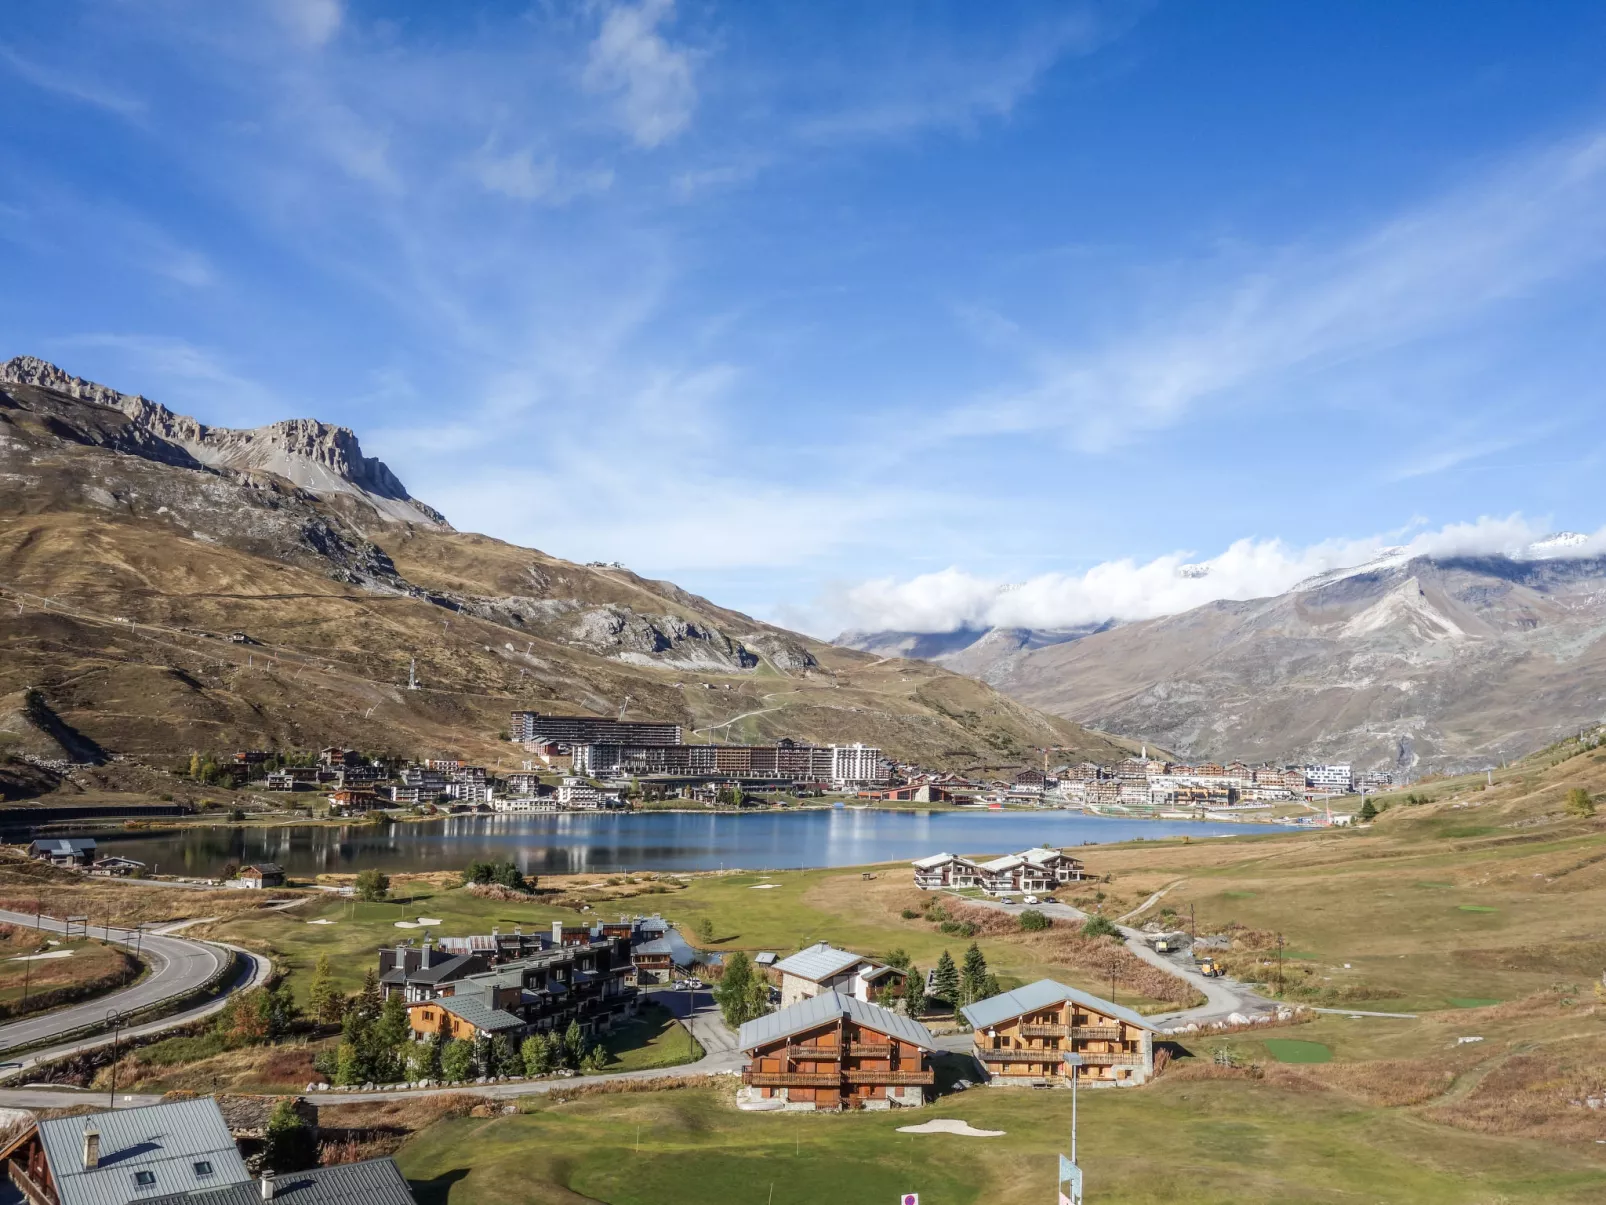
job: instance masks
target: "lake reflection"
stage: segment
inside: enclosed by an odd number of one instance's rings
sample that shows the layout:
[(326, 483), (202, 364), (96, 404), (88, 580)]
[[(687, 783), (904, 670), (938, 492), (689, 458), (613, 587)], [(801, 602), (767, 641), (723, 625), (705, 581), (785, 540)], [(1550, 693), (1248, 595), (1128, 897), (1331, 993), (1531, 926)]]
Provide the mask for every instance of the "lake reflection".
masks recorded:
[(1185, 834), (1200, 836), (1267, 831), (1259, 825), (1131, 820), (1087, 816), (1074, 812), (915, 812), (850, 808), (758, 813), (570, 813), (455, 816), (432, 821), (349, 826), (217, 827), (98, 836), (102, 853), (138, 858), (161, 872), (216, 877), (226, 862), (273, 861), (298, 877), (376, 867), (388, 871), (459, 869), (471, 860), (512, 860), (527, 874), (827, 867), (910, 859), (937, 852), (998, 855), (1041, 844), (1058, 847)]

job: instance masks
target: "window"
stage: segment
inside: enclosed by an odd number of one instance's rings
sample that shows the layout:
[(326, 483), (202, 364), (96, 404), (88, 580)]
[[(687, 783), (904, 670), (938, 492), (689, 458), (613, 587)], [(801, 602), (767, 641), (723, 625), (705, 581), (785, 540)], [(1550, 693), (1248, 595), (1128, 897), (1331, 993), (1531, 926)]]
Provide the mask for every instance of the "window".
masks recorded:
[(214, 1168), (210, 1161), (201, 1160), (194, 1163), (193, 1168), (196, 1176), (200, 1177), (211, 1176), (214, 1172)]
[(139, 1170), (134, 1172), (132, 1178), (135, 1185), (141, 1188), (153, 1186), (156, 1182), (156, 1178), (153, 1172), (146, 1170)]

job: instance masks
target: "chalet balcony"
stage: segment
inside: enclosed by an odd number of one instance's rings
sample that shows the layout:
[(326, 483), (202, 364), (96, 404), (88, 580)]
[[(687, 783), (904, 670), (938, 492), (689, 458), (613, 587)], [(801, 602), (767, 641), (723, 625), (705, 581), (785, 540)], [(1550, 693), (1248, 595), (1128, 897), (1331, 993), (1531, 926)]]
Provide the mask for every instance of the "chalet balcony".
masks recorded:
[(1012, 1048), (989, 1050), (983, 1049), (976, 1052), (978, 1057), (985, 1062), (1012, 1063), (1059, 1063), (1066, 1052), (1054, 1049), (1030, 1049)]
[(1143, 1054), (1136, 1052), (1078, 1052), (1083, 1064), (1094, 1066), (1142, 1066), (1144, 1062)]
[(852, 1042), (849, 1047), (849, 1055), (856, 1057), (889, 1058), (893, 1051), (893, 1044), (889, 1043), (861, 1042)]
[(842, 1078), (839, 1073), (759, 1072), (743, 1070), (742, 1080), (745, 1085), (760, 1087), (778, 1087), (837, 1088), (841, 1086)]
[(834, 1046), (830, 1047), (799, 1045), (788, 1045), (785, 1049), (785, 1056), (791, 1060), (838, 1061), (842, 1058), (842, 1052), (840, 1048)]
[(907, 1085), (933, 1085), (935, 1081), (935, 1072), (931, 1070), (919, 1071), (885, 1070), (865, 1070), (851, 1069), (843, 1072), (843, 1077), (849, 1084), (868, 1084), (902, 1086)]
[(1121, 1027), (1117, 1026), (1075, 1026), (1059, 1024), (1022, 1024), (1019, 1028), (1020, 1035), (1024, 1037), (1056, 1037), (1077, 1039), (1119, 1041), (1122, 1037)]

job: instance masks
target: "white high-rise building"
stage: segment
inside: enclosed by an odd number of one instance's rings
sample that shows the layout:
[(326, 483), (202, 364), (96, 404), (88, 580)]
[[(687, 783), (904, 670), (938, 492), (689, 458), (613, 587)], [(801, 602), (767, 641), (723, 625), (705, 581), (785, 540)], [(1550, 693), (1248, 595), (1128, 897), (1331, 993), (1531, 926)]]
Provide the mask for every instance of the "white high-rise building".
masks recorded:
[(1306, 767), (1306, 776), (1311, 787), (1320, 790), (1348, 793), (1353, 787), (1352, 766), (1347, 764), (1311, 766)]
[(887, 781), (889, 774), (883, 763), (880, 749), (857, 743), (850, 745), (831, 745), (831, 778), (834, 786), (845, 787), (874, 785)]

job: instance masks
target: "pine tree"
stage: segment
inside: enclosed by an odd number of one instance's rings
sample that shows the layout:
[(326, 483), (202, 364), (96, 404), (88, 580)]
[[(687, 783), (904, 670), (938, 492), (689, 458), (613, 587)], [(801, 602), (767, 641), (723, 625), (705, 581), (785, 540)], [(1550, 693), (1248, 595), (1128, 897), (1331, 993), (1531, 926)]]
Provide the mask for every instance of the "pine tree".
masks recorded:
[(1356, 814), (1356, 819), (1364, 823), (1372, 821), (1378, 813), (1377, 809), (1370, 797), (1365, 797), (1360, 808)]
[[(744, 952), (738, 951), (732, 954), (724, 966), (722, 976), (713, 993), (728, 1026), (735, 1028), (759, 1014), (750, 1012), (753, 997), (752, 990), (754, 979), (751, 962)], [(764, 998), (767, 1012), (767, 982)]]
[(394, 1050), (399, 1049), (411, 1037), (411, 1028), (407, 1011), (400, 992), (395, 992), (385, 999), (374, 1027), (375, 1040), (380, 1046)]
[(951, 1007), (959, 1004), (960, 979), (958, 970), (948, 951), (944, 949), (936, 966), (933, 986), (935, 996)]
[(563, 1037), (563, 1061), (568, 1067), (579, 1069), (587, 1052), (588, 1043), (577, 1021), (572, 1019)]
[(908, 967), (903, 993), (907, 1015), (914, 1019), (922, 1016), (928, 1009), (925, 991), (925, 975), (918, 966), (912, 964)]
[(363, 986), (352, 1009), (365, 1020), (371, 1021), (380, 1017), (381, 1003), (377, 973), (371, 966), (366, 973)]
[(1576, 817), (1585, 818), (1593, 817), (1596, 813), (1596, 806), (1588, 791), (1581, 787), (1576, 787), (1569, 790), (1566, 797), (1566, 809), (1568, 813)]
[(316, 1144), (311, 1131), (292, 1100), (282, 1098), (272, 1110), (266, 1129), (263, 1160), (276, 1173), (300, 1171), (315, 1166), (317, 1161)]
[(309, 1006), (313, 1019), (320, 1024), (333, 1024), (339, 1021), (344, 1010), (345, 1002), (343, 995), (334, 984), (330, 959), (326, 952), (318, 956), (308, 990)]
[(521, 1047), (521, 1052), (525, 1074), (529, 1076), (542, 1076), (550, 1073), (552, 1069), (551, 1051), (545, 1034), (536, 1033), (526, 1038)]
[(441, 1054), (442, 1078), (449, 1082), (462, 1082), (475, 1078), (476, 1070), (473, 1043), (458, 1039), (447, 1041)]
[(966, 952), (960, 978), (960, 1003), (967, 1004), (982, 997), (988, 972), (985, 958), (977, 945), (973, 942)]

